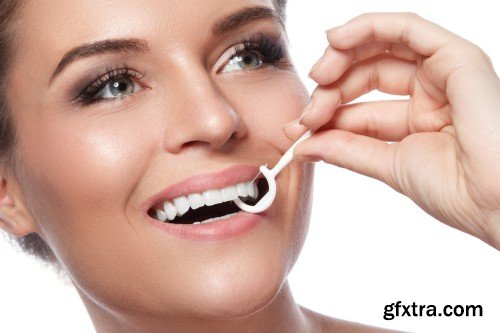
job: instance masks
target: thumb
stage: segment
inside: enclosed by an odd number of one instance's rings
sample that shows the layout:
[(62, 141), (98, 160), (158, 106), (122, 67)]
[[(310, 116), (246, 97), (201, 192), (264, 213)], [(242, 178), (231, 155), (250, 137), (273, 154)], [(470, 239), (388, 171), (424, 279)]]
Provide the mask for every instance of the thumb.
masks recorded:
[(322, 160), (327, 163), (342, 167), (366, 176), (380, 180), (397, 190), (396, 173), (395, 175), (394, 164), (395, 154), (398, 143), (390, 144), (383, 141), (346, 131), (337, 129), (318, 132), (311, 137), (297, 145), (294, 150), (294, 160), (306, 162), (310, 162)]

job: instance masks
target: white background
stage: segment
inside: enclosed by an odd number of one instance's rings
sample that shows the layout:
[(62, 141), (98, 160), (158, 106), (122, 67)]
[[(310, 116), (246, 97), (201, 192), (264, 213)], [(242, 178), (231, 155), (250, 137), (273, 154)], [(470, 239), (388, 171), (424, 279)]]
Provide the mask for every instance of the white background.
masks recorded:
[[(500, 253), (477, 239), (443, 225), (429, 216), (408, 199), (382, 183), (336, 167), (318, 163), (316, 170), (313, 213), (307, 240), (302, 253), (289, 278), (296, 301), (302, 305), (328, 315), (376, 326), (416, 332), (500, 332)], [(306, 76), (310, 68), (327, 47), (324, 30), (344, 23), (360, 13), (374, 11), (412, 11), (476, 43), (489, 54), (498, 72), (500, 67), (499, 20), (493, 1), (335, 1), (318, 0), (298, 1), (290, 0), (288, 11), (288, 27), (294, 61), (310, 92), (315, 86)], [(16, 252), (7, 242), (0, 239), (0, 332), (92, 332), (93, 328), (79, 297), (70, 285), (65, 285), (54, 274), (32, 259)], [(448, 318), (404, 317), (386, 321), (382, 318), (384, 306), (399, 300), (404, 303), (433, 304), (440, 306), (448, 304), (478, 304), (483, 306), (484, 314), (483, 318)], [(366, 98), (383, 98), (383, 94), (371, 93)]]

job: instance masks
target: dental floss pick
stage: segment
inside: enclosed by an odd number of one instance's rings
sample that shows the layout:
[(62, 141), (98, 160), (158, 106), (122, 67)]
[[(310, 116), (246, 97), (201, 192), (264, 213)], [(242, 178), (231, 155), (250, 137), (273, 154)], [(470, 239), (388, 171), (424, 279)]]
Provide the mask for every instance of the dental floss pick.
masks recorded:
[(265, 195), (258, 203), (253, 206), (248, 205), (243, 202), (239, 197), (234, 200), (235, 204), (241, 209), (246, 212), (253, 213), (259, 213), (264, 211), (268, 209), (271, 205), (275, 199), (277, 190), (275, 177), (293, 160), (293, 151), (296, 146), (301, 142), (310, 137), (314, 134), (314, 130), (309, 130), (301, 136), (288, 150), (271, 170), (267, 168), (267, 164), (265, 165), (261, 165), (259, 169), (266, 179), (268, 183), (269, 190)]

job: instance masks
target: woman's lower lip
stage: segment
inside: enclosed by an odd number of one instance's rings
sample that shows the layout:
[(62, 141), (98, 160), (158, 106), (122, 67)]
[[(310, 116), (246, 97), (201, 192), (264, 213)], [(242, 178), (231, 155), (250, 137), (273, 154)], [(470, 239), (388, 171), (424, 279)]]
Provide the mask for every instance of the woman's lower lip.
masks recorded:
[(253, 214), (241, 211), (240, 212), (228, 218), (208, 223), (198, 224), (178, 224), (162, 222), (153, 218), (148, 216), (153, 225), (158, 228), (182, 239), (200, 241), (218, 241), (241, 236), (250, 232), (262, 223), (267, 213)]

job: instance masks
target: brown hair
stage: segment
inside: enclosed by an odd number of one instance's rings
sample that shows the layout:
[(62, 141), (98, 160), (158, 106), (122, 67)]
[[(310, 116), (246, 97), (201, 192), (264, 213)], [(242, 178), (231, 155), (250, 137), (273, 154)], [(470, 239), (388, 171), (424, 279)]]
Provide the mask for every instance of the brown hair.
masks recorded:
[[(0, 163), (8, 170), (14, 170), (17, 159), (15, 155), (15, 150), (17, 139), (16, 133), (12, 119), (12, 114), (7, 100), (6, 91), (6, 86), (9, 79), (10, 70), (11, 66), (14, 61), (16, 46), (14, 40), (14, 32), (22, 1), (20, 0), (0, 0), (0, 77), (4, 78), (0, 83)], [(59, 268), (59, 263), (51, 249), (43, 239), (37, 233), (32, 233), (26, 236), (16, 238), (17, 243), (24, 252), (30, 255), (34, 256)], [(285, 10), (287, 0), (272, 0), (273, 5), (285, 22)]]
[[(0, 82), (0, 164), (5, 167), (5, 171), (12, 173), (15, 169), (16, 162), (15, 151), (17, 137), (12, 118), (12, 114), (7, 100), (6, 89), (9, 79), (10, 69), (14, 60), (16, 48), (14, 40), (15, 33), (14, 33), (22, 1), (18, 0), (0, 0), (0, 77), (3, 78)], [(46, 262), (56, 264), (57, 262), (53, 252), (38, 234), (33, 233), (26, 236), (16, 238), (18, 245), (24, 252), (39, 258)]]
[[(8, 78), (8, 71), (14, 58), (13, 35), (15, 15), (19, 6), (19, 1), (13, 0), (0, 0), (0, 77), (4, 78)], [(11, 162), (15, 139), (15, 133), (12, 122), (10, 118), (11, 115), (5, 94), (6, 86), (8, 79), (0, 80), (0, 158), (2, 163), (6, 163)]]
[(273, 4), (276, 9), (281, 17), (283, 18), (283, 21), (285, 21), (286, 17), (286, 6), (287, 0), (273, 0)]

